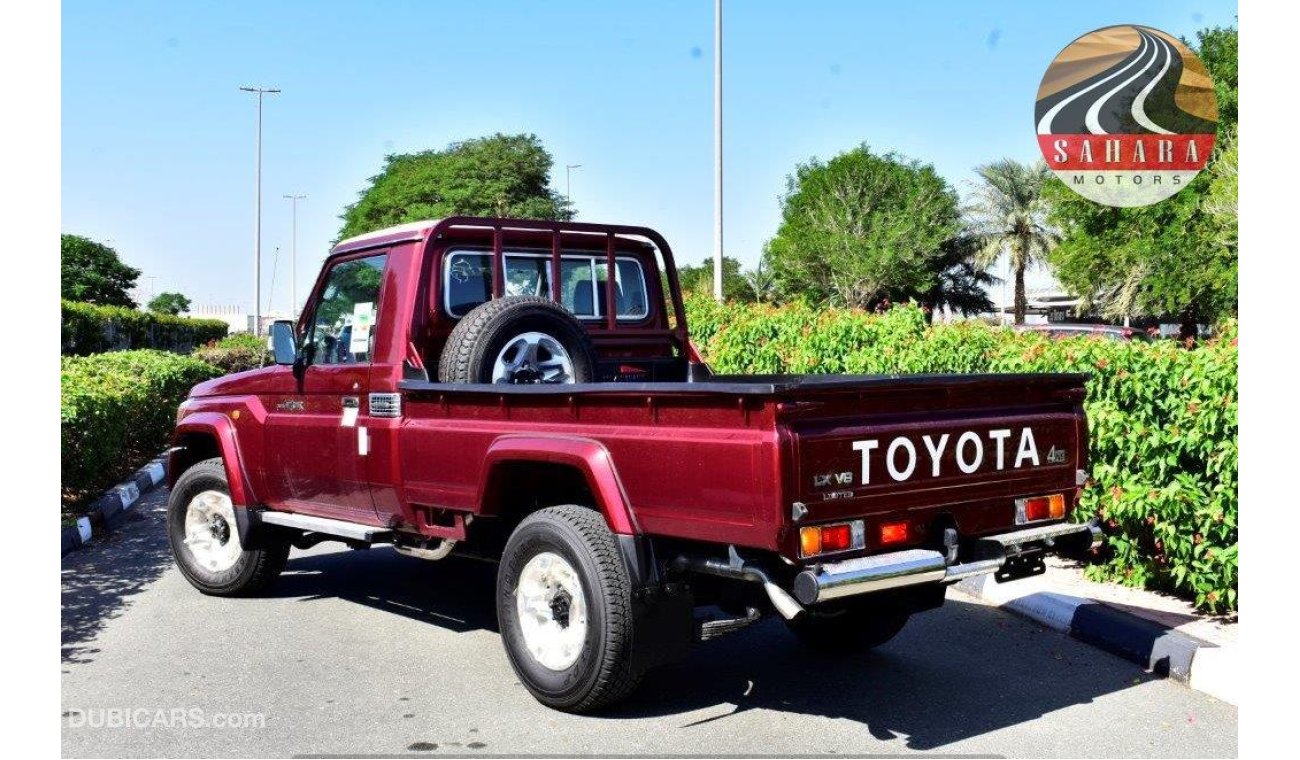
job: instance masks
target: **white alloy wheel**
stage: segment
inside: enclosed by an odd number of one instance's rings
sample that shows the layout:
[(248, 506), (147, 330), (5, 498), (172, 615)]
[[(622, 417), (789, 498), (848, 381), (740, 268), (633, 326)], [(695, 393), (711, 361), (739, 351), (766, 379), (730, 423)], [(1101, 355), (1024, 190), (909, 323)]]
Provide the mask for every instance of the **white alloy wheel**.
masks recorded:
[(242, 551), (235, 520), (233, 505), (228, 495), (217, 490), (206, 490), (197, 494), (188, 504), (185, 517), (185, 534), (184, 543), (198, 565), (212, 572), (222, 572), (234, 566)]
[(576, 662), (586, 642), (588, 625), (587, 606), (578, 572), (563, 557), (551, 552), (542, 552), (530, 559), (521, 572), (515, 591), (515, 600), (525, 648), (540, 665), (555, 671), (565, 670)]
[(509, 340), (499, 353), (493, 365), (492, 383), (565, 383), (574, 382), (574, 366), (569, 354), (558, 340), (550, 335), (540, 332), (525, 332)]

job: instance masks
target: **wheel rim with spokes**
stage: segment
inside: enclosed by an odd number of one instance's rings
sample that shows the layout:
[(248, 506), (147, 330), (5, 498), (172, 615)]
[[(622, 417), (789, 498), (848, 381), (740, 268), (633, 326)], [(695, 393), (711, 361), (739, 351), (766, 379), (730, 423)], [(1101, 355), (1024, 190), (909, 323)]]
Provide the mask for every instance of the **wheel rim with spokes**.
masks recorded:
[(198, 565), (210, 571), (219, 572), (229, 569), (236, 563), (242, 551), (238, 534), (232, 502), (227, 494), (213, 490), (205, 490), (194, 496), (187, 506), (185, 518), (185, 533), (184, 544)]
[(585, 644), (588, 622), (587, 607), (579, 576), (571, 564), (562, 557), (552, 552), (542, 552), (530, 559), (521, 571), (515, 591), (515, 601), (525, 648), (540, 665), (554, 671), (564, 670), (576, 662)]
[(509, 384), (530, 383), (574, 383), (574, 372), (572, 360), (562, 344), (552, 336), (542, 332), (525, 332), (510, 339), (498, 354), (493, 366), (492, 382)]

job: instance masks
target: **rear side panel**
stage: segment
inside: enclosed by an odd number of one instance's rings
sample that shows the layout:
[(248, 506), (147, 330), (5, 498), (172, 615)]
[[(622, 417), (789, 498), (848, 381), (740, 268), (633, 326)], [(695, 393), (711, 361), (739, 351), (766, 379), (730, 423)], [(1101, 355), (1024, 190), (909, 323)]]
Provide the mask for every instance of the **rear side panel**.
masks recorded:
[[(779, 492), (776, 438), (769, 408), (762, 400), (717, 394), (632, 392), (572, 393), (501, 393), (468, 387), (427, 385), (432, 390), (406, 394), (405, 415), (400, 432), (399, 465), (402, 499), (407, 505), (479, 512), (485, 460), (494, 443), (504, 436), (571, 437), (597, 442), (607, 450), (637, 525), (644, 532), (657, 535), (775, 549), (777, 531), (771, 520)], [(508, 486), (517, 493), (532, 485), (523, 481)]]

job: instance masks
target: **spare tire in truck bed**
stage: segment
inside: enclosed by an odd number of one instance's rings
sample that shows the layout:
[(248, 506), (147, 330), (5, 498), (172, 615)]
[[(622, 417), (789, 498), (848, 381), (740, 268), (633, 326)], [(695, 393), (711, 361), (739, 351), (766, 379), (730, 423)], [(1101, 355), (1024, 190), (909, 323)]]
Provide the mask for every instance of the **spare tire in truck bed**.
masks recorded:
[(590, 337), (579, 321), (563, 307), (548, 299), (532, 296), (506, 296), (480, 305), (464, 316), (451, 333), (441, 355), (438, 371), (439, 381), (449, 383), (586, 383), (595, 380), (596, 356)]

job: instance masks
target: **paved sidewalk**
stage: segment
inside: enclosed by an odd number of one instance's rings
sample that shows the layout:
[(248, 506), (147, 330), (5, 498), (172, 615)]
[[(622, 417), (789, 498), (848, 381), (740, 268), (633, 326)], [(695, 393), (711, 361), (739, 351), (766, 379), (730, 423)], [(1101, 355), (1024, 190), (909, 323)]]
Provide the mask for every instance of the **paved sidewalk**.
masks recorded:
[(1237, 704), (1238, 627), (1235, 618), (1202, 614), (1188, 602), (1168, 594), (1084, 579), (1082, 563), (1055, 557), (1047, 559), (1048, 571), (1043, 575), (999, 585), (990, 577), (973, 578), (958, 584), (961, 591), (1145, 665), (1225, 701)]

